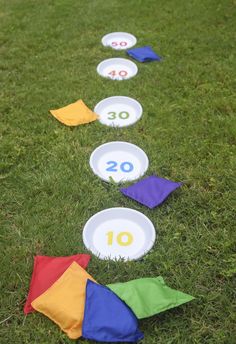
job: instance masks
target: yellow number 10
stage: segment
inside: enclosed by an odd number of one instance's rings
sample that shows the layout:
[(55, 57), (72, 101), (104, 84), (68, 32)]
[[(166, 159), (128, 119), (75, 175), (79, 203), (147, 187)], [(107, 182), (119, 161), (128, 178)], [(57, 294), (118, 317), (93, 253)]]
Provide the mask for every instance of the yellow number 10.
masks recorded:
[[(121, 246), (126, 246), (131, 245), (133, 241), (133, 237), (131, 233), (127, 232), (121, 232), (117, 235), (116, 239), (117, 243)], [(106, 234), (108, 238), (108, 240), (107, 242), (109, 246), (113, 244), (113, 231), (111, 231)], [(124, 237), (126, 237), (126, 241), (124, 241)]]

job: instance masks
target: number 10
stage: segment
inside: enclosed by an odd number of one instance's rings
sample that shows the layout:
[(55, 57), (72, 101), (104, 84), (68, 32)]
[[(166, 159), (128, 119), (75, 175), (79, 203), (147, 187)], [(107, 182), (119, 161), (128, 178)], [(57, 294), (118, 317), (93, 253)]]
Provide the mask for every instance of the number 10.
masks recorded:
[[(123, 246), (127, 246), (131, 245), (133, 241), (133, 237), (131, 233), (127, 232), (121, 232), (117, 235), (116, 240), (118, 244), (118, 245)], [(110, 247), (113, 243), (113, 231), (111, 231), (106, 234), (108, 238), (107, 243)], [(124, 240), (124, 236), (125, 237), (127, 238), (125, 242)]]

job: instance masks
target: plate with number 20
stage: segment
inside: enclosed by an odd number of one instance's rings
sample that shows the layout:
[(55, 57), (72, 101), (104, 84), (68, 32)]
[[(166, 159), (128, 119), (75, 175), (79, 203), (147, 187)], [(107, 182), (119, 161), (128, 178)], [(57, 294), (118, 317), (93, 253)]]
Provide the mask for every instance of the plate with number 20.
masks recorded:
[(104, 144), (96, 148), (93, 152), (90, 157), (90, 166), (94, 173), (98, 176), (103, 180), (109, 182), (113, 181), (117, 183), (135, 180), (144, 175), (147, 170), (149, 165), (149, 161), (147, 155), (142, 149), (135, 145), (127, 142), (117, 141), (112, 141)]

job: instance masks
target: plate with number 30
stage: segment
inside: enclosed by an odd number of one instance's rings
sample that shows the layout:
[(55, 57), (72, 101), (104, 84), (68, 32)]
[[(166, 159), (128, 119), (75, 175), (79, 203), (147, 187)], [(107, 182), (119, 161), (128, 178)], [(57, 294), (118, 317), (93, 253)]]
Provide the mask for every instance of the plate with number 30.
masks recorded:
[(122, 96), (114, 96), (112, 97), (106, 98), (99, 102), (94, 108), (94, 112), (98, 114), (100, 123), (108, 126), (115, 127), (126, 127), (131, 125), (137, 122), (141, 118), (143, 110), (141, 104), (133, 98)]

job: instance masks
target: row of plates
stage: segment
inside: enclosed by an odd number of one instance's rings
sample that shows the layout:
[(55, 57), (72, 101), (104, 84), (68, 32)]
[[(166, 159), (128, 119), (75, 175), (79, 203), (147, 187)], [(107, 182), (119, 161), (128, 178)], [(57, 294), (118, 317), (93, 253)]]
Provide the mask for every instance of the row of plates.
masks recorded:
[[(97, 70), (98, 74), (106, 78), (109, 78), (115, 80), (123, 80), (128, 79), (136, 75), (138, 71), (136, 64), (131, 61), (127, 59), (121, 58), (110, 58), (112, 59), (107, 59), (103, 61), (97, 66)], [(137, 41), (136, 37), (129, 33), (123, 32), (114, 32), (106, 35), (102, 38), (102, 44), (107, 47), (110, 47), (116, 50), (123, 50), (128, 49), (135, 45)]]
[[(124, 260), (134, 260), (139, 259), (145, 255), (152, 247), (156, 238), (156, 233), (153, 223), (143, 214), (133, 209), (118, 207), (120, 208), (112, 208), (101, 211), (91, 217), (84, 226), (83, 233), (83, 241), (88, 250), (101, 259)], [(106, 143), (96, 148), (90, 156), (90, 166), (94, 173), (104, 181), (125, 182), (134, 180), (144, 175), (148, 168), (149, 162), (147, 155), (142, 149), (135, 145), (127, 142), (114, 141)], [(125, 127), (133, 124), (141, 118), (143, 110), (139, 102), (132, 98), (121, 96), (116, 96), (107, 98), (99, 102), (94, 108), (94, 112), (99, 115), (99, 120), (102, 124), (113, 127)], [(113, 58), (101, 62), (97, 67), (97, 71), (101, 76), (117, 80), (122, 80), (130, 78), (138, 73), (138, 69), (136, 64), (126, 59), (118, 58)], [(117, 32), (106, 35), (102, 38), (102, 44), (117, 50), (126, 49), (131, 47), (136, 44), (137, 40), (133, 35), (121, 32)]]

